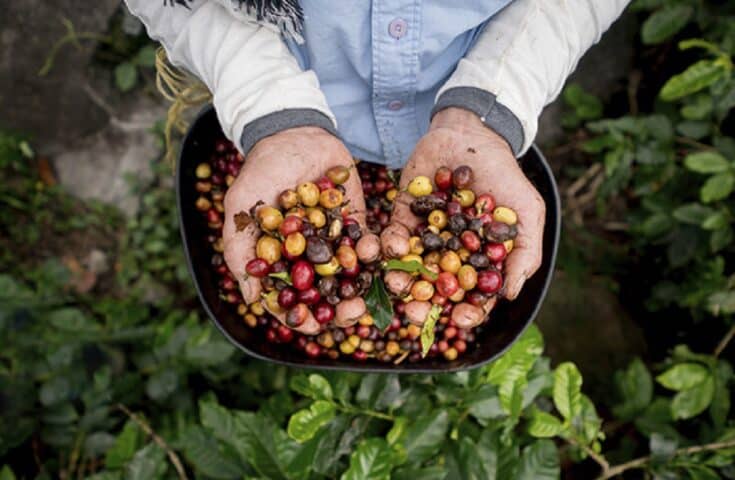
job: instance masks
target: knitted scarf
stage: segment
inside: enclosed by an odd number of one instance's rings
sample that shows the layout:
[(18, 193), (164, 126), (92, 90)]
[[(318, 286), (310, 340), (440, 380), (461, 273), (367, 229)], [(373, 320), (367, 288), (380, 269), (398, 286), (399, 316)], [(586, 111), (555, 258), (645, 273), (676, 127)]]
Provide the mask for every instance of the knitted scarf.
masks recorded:
[[(277, 27), (283, 35), (294, 39), (300, 43), (302, 38), (301, 35), (303, 20), (303, 12), (297, 0), (231, 0), (233, 10), (238, 10), (253, 18), (258, 23), (262, 25), (269, 25)], [(177, 6), (189, 8), (189, 3), (195, 0), (164, 0), (164, 5)]]

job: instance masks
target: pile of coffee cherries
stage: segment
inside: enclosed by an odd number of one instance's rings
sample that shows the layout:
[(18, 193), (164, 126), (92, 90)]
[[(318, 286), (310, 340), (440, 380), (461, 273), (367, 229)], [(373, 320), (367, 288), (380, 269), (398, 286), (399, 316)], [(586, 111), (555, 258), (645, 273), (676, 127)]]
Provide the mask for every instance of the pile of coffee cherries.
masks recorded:
[[(355, 167), (334, 167), (321, 177), (282, 192), (274, 205), (258, 204), (247, 212), (226, 212), (235, 215), (247, 215), (248, 222), (255, 222), (261, 234), (256, 247), (256, 257), (246, 264), (247, 275), (259, 278), (263, 290), (262, 301), (246, 305), (238, 289), (238, 282), (224, 263), (222, 233), (225, 193), (239, 172), (244, 159), (228, 140), (217, 140), (210, 158), (196, 167), (197, 207), (208, 227), (207, 239), (212, 249), (211, 263), (219, 277), (220, 297), (241, 316), (246, 326), (260, 333), (264, 341), (300, 351), (310, 358), (350, 358), (358, 362), (373, 361), (388, 363), (417, 362), (426, 356), (453, 361), (471, 349), (486, 317), (484, 308), (502, 286), (503, 261), (513, 246), (517, 217), (511, 209), (496, 205), (491, 194), (474, 194), (472, 170), (465, 166), (452, 170), (440, 168), (433, 179), (419, 177), (412, 179), (407, 189), (412, 196), (411, 209), (422, 221), (411, 234), (399, 238), (396, 250), (402, 254), (393, 260), (403, 265), (421, 266), (420, 270), (386, 269), (390, 263), (382, 255), (378, 235), (387, 233), (394, 200), (398, 194), (398, 173), (362, 161)], [(389, 326), (379, 329), (364, 300), (374, 281), (384, 281), (394, 311)], [(352, 219), (343, 185), (354, 174), (359, 175), (365, 195), (367, 230)], [(437, 340), (428, 348), (421, 343), (422, 329), (431, 310), (441, 311), (433, 329)]]

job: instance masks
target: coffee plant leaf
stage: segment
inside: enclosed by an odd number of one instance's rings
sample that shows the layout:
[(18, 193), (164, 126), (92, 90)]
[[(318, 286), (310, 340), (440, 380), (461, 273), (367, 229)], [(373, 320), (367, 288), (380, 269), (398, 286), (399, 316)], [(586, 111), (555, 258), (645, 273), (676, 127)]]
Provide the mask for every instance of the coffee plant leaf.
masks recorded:
[(341, 476), (341, 480), (387, 480), (391, 477), (390, 473), (393, 467), (394, 453), (383, 438), (369, 438), (360, 442), (350, 458), (350, 465), (347, 471)]
[(301, 443), (311, 439), (321, 427), (328, 423), (334, 418), (336, 410), (334, 404), (328, 401), (322, 400), (317, 400), (307, 409), (303, 409), (292, 415), (288, 423), (287, 431), (290, 437)]
[(582, 406), (581, 390), (582, 382), (582, 377), (576, 366), (570, 362), (564, 362), (555, 369), (554, 375), (553, 398), (554, 404), (556, 408), (562, 415), (568, 421), (580, 413)]
[(657, 382), (668, 389), (676, 391), (686, 390), (694, 387), (704, 382), (709, 376), (709, 371), (703, 366), (697, 363), (680, 363), (675, 365), (656, 377)]
[(693, 9), (688, 6), (675, 4), (670, 6), (665, 6), (648, 17), (642, 26), (641, 35), (644, 44), (648, 45), (660, 43), (671, 37), (683, 28), (687, 23), (693, 13)]

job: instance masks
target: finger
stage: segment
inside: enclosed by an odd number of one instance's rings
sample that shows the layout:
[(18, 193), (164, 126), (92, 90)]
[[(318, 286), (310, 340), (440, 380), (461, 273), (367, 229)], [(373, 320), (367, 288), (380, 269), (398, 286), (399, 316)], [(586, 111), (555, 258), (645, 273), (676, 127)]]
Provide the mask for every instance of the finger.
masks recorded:
[(482, 308), (486, 316), (488, 315), (495, 306), (497, 302), (498, 298), (497, 296), (492, 296), (482, 307)]
[(399, 258), (409, 253), (410, 249), (409, 239), (410, 233), (406, 227), (399, 223), (392, 223), (382, 231), (380, 237), (381, 248), (384, 254), (389, 258)]
[(505, 297), (512, 300), (518, 296), (526, 280), (536, 272), (541, 264), (543, 252), (543, 233), (545, 218), (545, 206), (540, 198), (533, 201), (534, 207), (526, 210), (519, 216), (518, 235), (514, 241), (513, 249), (508, 256), (505, 263), (506, 271), (504, 293)]
[(349, 202), (348, 207), (350, 212), (349, 217), (357, 221), (364, 233), (367, 231), (365, 200), (361, 182), (357, 170), (352, 164), (349, 177), (343, 185), (345, 189), (345, 197)]

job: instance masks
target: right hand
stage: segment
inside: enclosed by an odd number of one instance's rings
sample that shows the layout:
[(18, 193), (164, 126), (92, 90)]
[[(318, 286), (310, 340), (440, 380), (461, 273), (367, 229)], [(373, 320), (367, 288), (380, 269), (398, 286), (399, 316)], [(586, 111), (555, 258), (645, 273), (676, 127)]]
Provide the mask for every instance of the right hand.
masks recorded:
[(225, 195), (225, 220), (223, 229), (224, 257), (230, 270), (237, 280), (244, 299), (248, 304), (258, 301), (261, 291), (260, 279), (246, 276), (246, 264), (256, 257), (256, 243), (260, 235), (257, 223), (252, 221), (244, 230), (238, 231), (233, 217), (240, 212), (248, 212), (259, 200), (268, 205), (277, 206), (278, 194), (287, 189), (294, 189), (301, 183), (314, 181), (331, 167), (340, 166), (349, 166), (351, 175), (344, 185), (346, 192), (345, 199), (349, 201), (351, 216), (366, 230), (364, 197), (359, 176), (354, 166), (353, 158), (341, 141), (330, 133), (318, 127), (300, 127), (282, 131), (259, 141), (247, 155), (240, 173)]

